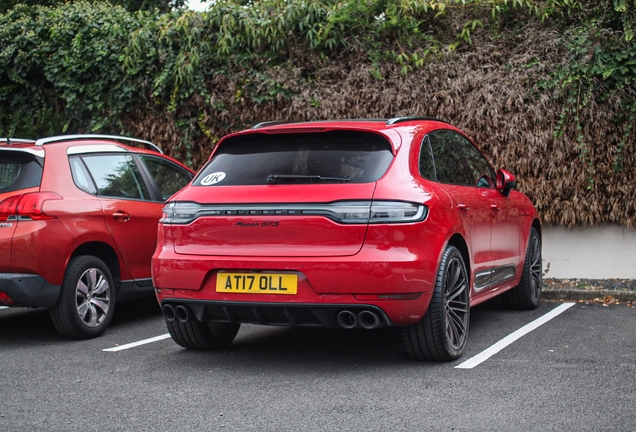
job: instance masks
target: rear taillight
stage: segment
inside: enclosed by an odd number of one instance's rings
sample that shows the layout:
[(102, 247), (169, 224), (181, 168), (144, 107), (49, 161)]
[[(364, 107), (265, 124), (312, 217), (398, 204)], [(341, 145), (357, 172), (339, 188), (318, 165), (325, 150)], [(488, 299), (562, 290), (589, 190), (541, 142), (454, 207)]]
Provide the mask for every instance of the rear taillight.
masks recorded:
[(3, 292), (0, 292), (0, 305), (8, 306), (12, 306), (16, 304), (16, 302), (7, 294)]
[(44, 202), (51, 200), (62, 200), (61, 196), (52, 192), (37, 192), (13, 196), (0, 202), (0, 221), (11, 220), (42, 220), (55, 219), (55, 216), (46, 214), (42, 209)]
[(187, 224), (200, 217), (229, 216), (265, 216), (269, 217), (304, 216), (323, 216), (341, 224), (375, 224), (419, 222), (425, 219), (428, 213), (428, 209), (424, 204), (396, 201), (342, 201), (324, 204), (283, 204), (279, 205), (265, 204), (243, 205), (203, 205), (191, 202), (168, 202), (164, 208), (161, 223), (168, 224)]
[(392, 223), (404, 223), (421, 221), (426, 218), (428, 209), (425, 205), (413, 203), (396, 201), (361, 201), (359, 202), (337, 202), (324, 205), (316, 205), (302, 210), (302, 214), (307, 215), (319, 215), (327, 217), (339, 223), (352, 224), (369, 223), (373, 224)]

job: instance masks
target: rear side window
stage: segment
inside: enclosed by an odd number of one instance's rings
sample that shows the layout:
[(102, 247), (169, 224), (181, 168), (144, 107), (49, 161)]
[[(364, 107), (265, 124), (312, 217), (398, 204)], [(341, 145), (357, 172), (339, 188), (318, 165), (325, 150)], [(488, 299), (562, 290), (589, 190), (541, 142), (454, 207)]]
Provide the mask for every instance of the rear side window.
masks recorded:
[(462, 157), (467, 167), (470, 180), (470, 184), (486, 188), (494, 187), (494, 183), (495, 175), (490, 165), (484, 157), (474, 145), (465, 138), (458, 134), (453, 134), (458, 151)]
[(170, 162), (160, 158), (151, 156), (140, 156), (140, 158), (147, 168), (151, 176), (154, 180), (164, 201), (181, 189), (190, 182), (192, 175), (187, 171), (177, 166)]
[(116, 155), (94, 155), (82, 157), (94, 181), (100, 196), (117, 198), (140, 199), (149, 200), (149, 193), (133, 158), (129, 155), (114, 154)]
[(82, 161), (79, 156), (74, 156), (69, 159), (72, 175), (75, 183), (78, 188), (88, 193), (93, 194), (97, 193), (95, 186), (86, 167)]
[(376, 181), (385, 173), (393, 158), (391, 144), (380, 135), (366, 132), (338, 131), (319, 133), (255, 134), (234, 137), (225, 141), (194, 181), (194, 186), (231, 185), (261, 185), (279, 183), (363, 183)]
[(431, 147), (434, 159), (437, 181), (443, 183), (461, 185), (470, 185), (473, 183), (469, 180), (460, 156), (457, 151), (454, 141), (454, 137), (452, 133), (447, 131), (436, 131), (429, 135)]
[(430, 180), (436, 180), (437, 176), (436, 175), (433, 156), (430, 141), (429, 136), (425, 136), (423, 140), (421, 147), (419, 164), (420, 174), (423, 177)]
[(26, 153), (14, 151), (5, 151), (0, 153), (0, 193), (11, 192), (39, 186), (41, 182), (43, 167), (43, 160), (33, 155)]

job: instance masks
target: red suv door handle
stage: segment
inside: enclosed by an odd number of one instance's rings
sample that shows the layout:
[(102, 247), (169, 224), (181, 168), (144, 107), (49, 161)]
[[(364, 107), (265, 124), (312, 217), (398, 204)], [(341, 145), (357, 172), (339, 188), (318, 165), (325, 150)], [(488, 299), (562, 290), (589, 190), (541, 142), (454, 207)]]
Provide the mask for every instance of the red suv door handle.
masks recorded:
[(128, 213), (121, 211), (117, 211), (113, 213), (113, 217), (119, 221), (120, 222), (125, 222), (129, 220), (130, 220), (130, 216)]
[(463, 204), (458, 204), (458, 206), (457, 206), (460, 211), (465, 211), (469, 210), (469, 207), (467, 205)]
[(500, 209), (497, 205), (494, 204), (490, 205), (490, 207), (493, 212), (496, 212), (500, 210)]

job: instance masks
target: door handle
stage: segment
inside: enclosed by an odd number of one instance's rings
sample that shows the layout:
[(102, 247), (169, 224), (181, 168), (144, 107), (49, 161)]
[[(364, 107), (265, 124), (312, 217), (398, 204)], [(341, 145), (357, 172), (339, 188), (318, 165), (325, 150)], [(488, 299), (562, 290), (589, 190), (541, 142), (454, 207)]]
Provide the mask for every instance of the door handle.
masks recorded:
[(498, 212), (500, 210), (499, 206), (495, 205), (497, 204), (492, 204), (491, 206), (490, 204), (490, 209), (494, 212)]
[(117, 211), (112, 214), (113, 218), (114, 218), (120, 222), (127, 222), (131, 217), (128, 213), (121, 211)]
[(469, 210), (469, 207), (467, 205), (463, 204), (458, 204), (458, 206), (457, 206), (460, 211), (465, 211)]

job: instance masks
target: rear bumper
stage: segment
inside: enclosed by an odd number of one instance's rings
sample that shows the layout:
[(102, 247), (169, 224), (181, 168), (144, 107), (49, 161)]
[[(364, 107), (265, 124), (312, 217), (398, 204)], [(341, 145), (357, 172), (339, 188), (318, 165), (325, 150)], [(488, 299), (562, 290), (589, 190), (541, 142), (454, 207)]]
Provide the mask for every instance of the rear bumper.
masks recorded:
[[(278, 303), (248, 303), (201, 301), (171, 299), (163, 302), (161, 307), (167, 320), (178, 319), (184, 321), (195, 319), (202, 322), (214, 322), (243, 323), (280, 326), (347, 328), (376, 328), (394, 325), (381, 308), (372, 305), (354, 304), (300, 304)], [(174, 311), (179, 307), (186, 307), (185, 311)]]
[[(238, 322), (274, 325), (344, 327), (336, 324), (339, 312), (348, 311), (357, 314), (364, 310), (376, 312), (382, 323), (387, 326), (406, 326), (421, 320), (427, 310), (433, 291), (434, 263), (428, 272), (422, 262), (387, 262), (356, 260), (352, 257), (342, 258), (338, 261), (331, 259), (265, 259), (241, 261), (206, 257), (177, 257), (173, 260), (165, 257), (154, 260), (153, 270), (156, 295), (160, 304), (184, 305), (191, 309), (195, 317), (201, 321), (233, 322), (233, 315)], [(298, 278), (297, 293), (293, 295), (227, 292), (216, 292), (216, 284), (218, 271), (229, 270), (240, 272), (258, 272), (295, 273)]]
[[(240, 322), (266, 323), (274, 325), (299, 325), (300, 319), (285, 317), (285, 310), (296, 312), (301, 316), (307, 316), (307, 325), (331, 326), (339, 313), (344, 310), (357, 311), (364, 309), (377, 312), (386, 325), (405, 326), (418, 322), (426, 313), (434, 288), (438, 264), (445, 239), (442, 232), (423, 230), (419, 223), (390, 226), (374, 226), (361, 250), (357, 254), (349, 256), (312, 257), (298, 256), (274, 256), (265, 249), (259, 256), (184, 255), (175, 253), (170, 234), (164, 235), (160, 226), (158, 246), (152, 261), (153, 282), (159, 304), (178, 302), (183, 305), (204, 305), (203, 310), (194, 314), (204, 320), (229, 321), (222, 307), (229, 305), (240, 307), (240, 313), (245, 312), (245, 320)], [(297, 278), (297, 293), (292, 295), (216, 291), (219, 272), (266, 274), (295, 274)], [(265, 317), (270, 313), (274, 314), (272, 319)], [(324, 310), (330, 311), (325, 319)]]
[[(403, 299), (381, 299), (374, 295), (334, 294), (319, 294), (306, 292), (293, 299), (281, 299), (282, 295), (252, 294), (222, 294), (211, 291), (196, 291), (165, 289), (157, 288), (156, 294), (167, 320), (171, 320), (178, 316), (176, 309), (179, 305), (186, 308), (186, 314), (202, 322), (220, 322), (243, 323), (284, 326), (317, 327), (371, 328), (389, 326), (403, 327), (420, 321), (426, 312), (432, 296), (431, 292), (406, 294)], [(368, 327), (363, 324), (364, 319), (377, 320), (377, 324)], [(352, 326), (343, 324), (343, 320), (354, 321)], [(340, 312), (345, 312), (346, 317), (339, 316)], [(372, 318), (369, 312), (377, 317)]]
[[(252, 271), (297, 273), (299, 278), (299, 294), (301, 285), (307, 284), (311, 292), (318, 294), (384, 294), (433, 292), (436, 277), (439, 248), (433, 247), (418, 255), (405, 248), (386, 251), (376, 248), (363, 248), (361, 252), (353, 256), (323, 257), (272, 257), (268, 256), (248, 257), (185, 255), (176, 254), (170, 247), (159, 247), (152, 259), (152, 270), (153, 286), (162, 289), (177, 289), (181, 291), (199, 291), (199, 295), (215, 295), (216, 278), (219, 271)], [(201, 297), (205, 299), (224, 300), (221, 298)]]
[(61, 287), (56, 285), (49, 284), (45, 279), (38, 275), (28, 274), (4, 273), (0, 273), (0, 292), (4, 292), (16, 302), (16, 306), (27, 307), (45, 307), (47, 308), (54, 307), (60, 294)]

